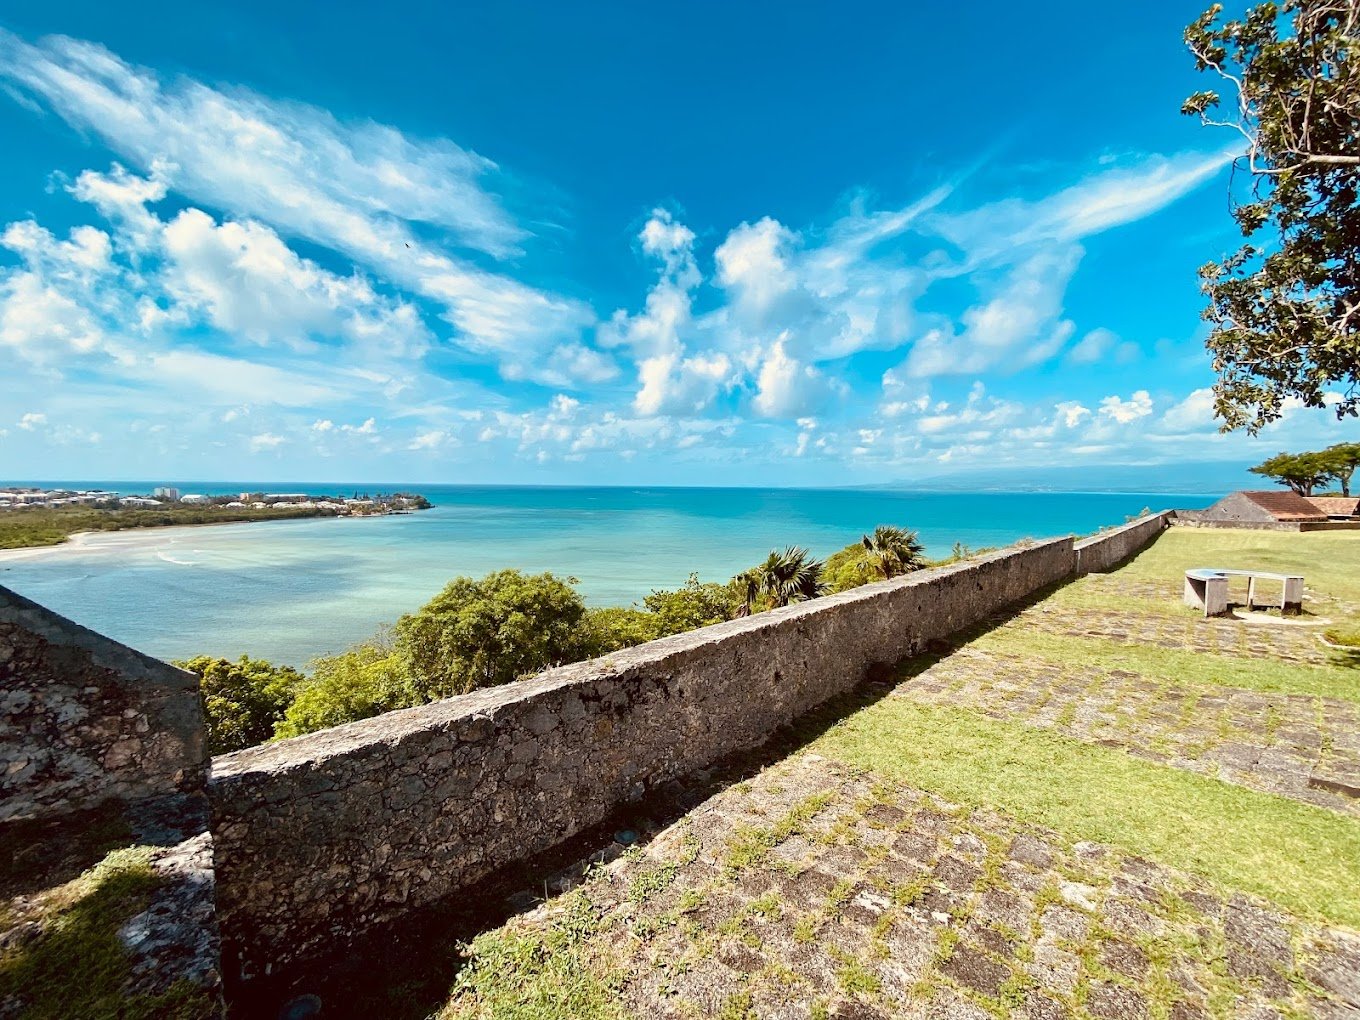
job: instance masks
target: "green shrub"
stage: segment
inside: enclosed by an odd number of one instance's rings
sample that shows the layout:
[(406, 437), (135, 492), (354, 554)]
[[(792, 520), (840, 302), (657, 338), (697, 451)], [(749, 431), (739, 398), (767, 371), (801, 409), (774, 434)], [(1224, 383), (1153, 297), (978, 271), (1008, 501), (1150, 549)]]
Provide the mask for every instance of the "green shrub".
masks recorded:
[(320, 657), (312, 662), (313, 676), (299, 690), (273, 734), (277, 738), (291, 737), (431, 701), (413, 681), (404, 663), (383, 634), (371, 641), (359, 644), (338, 655)]
[(236, 661), (202, 655), (173, 663), (199, 675), (204, 705), (209, 754), (216, 755), (260, 744), (270, 739), (306, 678), (291, 666), (276, 667), (266, 661), (243, 656)]

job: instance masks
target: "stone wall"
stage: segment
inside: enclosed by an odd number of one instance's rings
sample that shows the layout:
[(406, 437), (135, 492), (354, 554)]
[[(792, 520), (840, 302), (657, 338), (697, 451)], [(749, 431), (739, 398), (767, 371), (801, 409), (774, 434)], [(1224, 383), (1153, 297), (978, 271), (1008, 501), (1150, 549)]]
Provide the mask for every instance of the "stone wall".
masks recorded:
[(53, 816), (87, 808), (111, 799), (130, 802), (200, 790), (205, 780), (207, 757), (197, 677), (140, 653), (78, 625), (6, 589), (0, 587), (0, 822)]
[(1144, 517), (1118, 528), (1105, 531), (1076, 543), (1075, 548), (1077, 573), (1082, 574), (1110, 571), (1129, 559), (1155, 539), (1169, 524), (1172, 510)]
[(891, 664), (1072, 574), (1077, 562), (1071, 538), (1066, 538), (1020, 547), (639, 646), (595, 660), (554, 669), (536, 678), (216, 758), (209, 783), (225, 971), (246, 983), (421, 906), (434, 903), (506, 866), (563, 842), (657, 785), (764, 741), (779, 727), (860, 683), (874, 663)]
[(1201, 511), (1174, 511), (1169, 523), (1173, 526), (1207, 529), (1242, 530), (1305, 533), (1324, 531), (1360, 531), (1360, 521), (1292, 522), (1270, 521), (1264, 522), (1209, 519), (1200, 516)]

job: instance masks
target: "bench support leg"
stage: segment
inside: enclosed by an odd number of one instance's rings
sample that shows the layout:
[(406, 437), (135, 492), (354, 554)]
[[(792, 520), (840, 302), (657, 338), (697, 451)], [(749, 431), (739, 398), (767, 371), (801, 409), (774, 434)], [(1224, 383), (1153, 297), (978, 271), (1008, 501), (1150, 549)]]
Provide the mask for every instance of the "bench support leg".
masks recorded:
[(1224, 577), (1209, 578), (1205, 583), (1204, 612), (1206, 617), (1225, 615), (1228, 611), (1228, 579)]
[(1205, 582), (1201, 580), (1186, 577), (1184, 582), (1183, 603), (1188, 606), (1203, 609), (1205, 604), (1204, 594)]
[(1284, 583), (1284, 590), (1282, 598), (1282, 613), (1288, 615), (1298, 614), (1302, 612), (1303, 594), (1303, 578), (1287, 578)]

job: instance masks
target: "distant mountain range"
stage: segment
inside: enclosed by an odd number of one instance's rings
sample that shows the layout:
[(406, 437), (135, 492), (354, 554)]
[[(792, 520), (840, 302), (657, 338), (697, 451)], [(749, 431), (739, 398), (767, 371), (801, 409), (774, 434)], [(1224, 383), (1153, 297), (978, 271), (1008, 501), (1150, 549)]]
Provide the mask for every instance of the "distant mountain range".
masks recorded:
[(1067, 467), (999, 467), (985, 472), (975, 469), (935, 473), (878, 485), (871, 488), (944, 491), (1007, 492), (1107, 492), (1219, 494), (1242, 489), (1272, 488), (1270, 482), (1248, 472), (1249, 462), (1182, 462), (1162, 465), (1094, 465)]

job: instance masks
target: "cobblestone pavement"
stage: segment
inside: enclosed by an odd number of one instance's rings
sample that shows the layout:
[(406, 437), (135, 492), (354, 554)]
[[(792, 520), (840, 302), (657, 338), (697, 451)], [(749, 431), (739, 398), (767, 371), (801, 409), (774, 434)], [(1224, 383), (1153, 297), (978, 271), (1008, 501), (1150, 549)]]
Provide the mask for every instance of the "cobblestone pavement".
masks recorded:
[(1074, 656), (1062, 662), (1005, 651), (1007, 635), (1037, 631), (1064, 636), (1279, 662), (1282, 669), (1332, 663), (1312, 628), (1247, 623), (1163, 611), (1174, 596), (1168, 588), (1111, 576), (1093, 576), (1080, 582), (1084, 593), (1121, 596), (1128, 608), (1120, 614), (1066, 604), (1061, 594), (1024, 610), (994, 631), (985, 648), (966, 645), (899, 686), (893, 694), (925, 703), (967, 706), (995, 718), (1054, 728), (1081, 739), (1123, 747), (1136, 756), (1360, 816), (1360, 703), (1334, 698), (1264, 692), (1193, 683), (1083, 663)]
[[(597, 976), (614, 1004), (639, 1017), (820, 1018), (867, 1020), (882, 1017), (1172, 1018), (1225, 1017), (1360, 1017), (1360, 936), (1297, 921), (1248, 896), (1220, 894), (1189, 876), (1093, 843), (1066, 844), (1052, 833), (1025, 828), (987, 811), (965, 811), (912, 789), (866, 779), (805, 752), (709, 799), (646, 846), (586, 875), (580, 887), (509, 923), (508, 932), (531, 938), (554, 929), (573, 933), (565, 947)], [(469, 986), (451, 1001), (447, 1016), (476, 1016), (480, 1004)]]
[[(1069, 604), (1060, 591), (1058, 597), (1040, 602), (1018, 615), (1011, 625), (1067, 636), (1096, 638), (1128, 644), (1140, 644), (1190, 652), (1274, 659), (1287, 663), (1321, 665), (1331, 662), (1331, 652), (1318, 641), (1319, 628), (1291, 623), (1246, 623), (1234, 618), (1206, 618), (1181, 608), (1181, 593), (1174, 585), (1128, 579), (1115, 575), (1091, 575), (1073, 584), (1072, 589), (1110, 602), (1112, 607), (1082, 608)], [(1319, 608), (1319, 596), (1309, 593), (1309, 608)]]
[[(897, 687), (892, 695), (924, 703), (972, 707), (991, 717), (1058, 729), (1081, 739), (1123, 747), (1136, 756), (1360, 816), (1360, 801), (1343, 791), (1360, 782), (1360, 704), (1335, 699), (1187, 685), (1122, 670), (1047, 662), (1031, 658), (963, 648)], [(1346, 778), (1334, 786), (1326, 785), (1331, 777)]]

